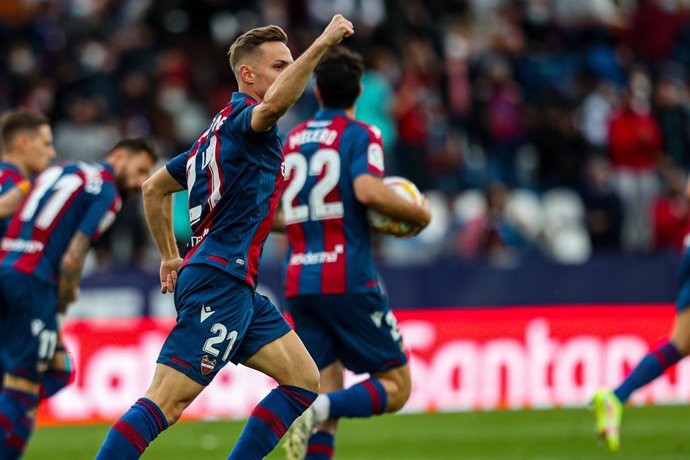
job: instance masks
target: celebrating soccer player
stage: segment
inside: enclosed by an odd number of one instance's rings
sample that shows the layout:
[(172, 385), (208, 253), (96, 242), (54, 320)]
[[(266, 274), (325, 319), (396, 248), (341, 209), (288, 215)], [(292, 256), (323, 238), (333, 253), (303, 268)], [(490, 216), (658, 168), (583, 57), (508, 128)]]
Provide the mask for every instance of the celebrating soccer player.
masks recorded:
[[(33, 423), (31, 416), (41, 396), (41, 388), (47, 391), (46, 375), (49, 369), (55, 369), (56, 351), (58, 344), (57, 312), (62, 311), (76, 299), (84, 261), (90, 246), (112, 222), (120, 207), (121, 195), (129, 195), (139, 190), (155, 164), (155, 153), (147, 142), (139, 138), (119, 142), (108, 155), (105, 162), (96, 164), (78, 163), (50, 167), (38, 176), (33, 187), (12, 219), (0, 245), (0, 348), (5, 371), (4, 380), (5, 386), (0, 396), (0, 459), (20, 458), (31, 433)], [(6, 136), (12, 125), (5, 123), (3, 127), (3, 142), (7, 152), (14, 148), (11, 136)], [(53, 382), (58, 390), (67, 382)], [(52, 150), (52, 144), (45, 139), (47, 150)]]
[[(360, 80), (363, 70), (362, 58), (340, 46), (327, 52), (316, 67), (316, 94), (322, 108), (314, 117), (295, 128), (287, 138), (285, 149), (286, 185), (282, 200), (282, 214), (289, 242), (286, 276), (286, 294), (297, 332), (320, 369), (322, 393), (311, 407), (291, 428), (285, 444), (289, 459), (332, 459), (338, 419), (342, 417), (368, 417), (401, 409), (409, 396), (411, 388), (410, 372), (395, 318), (379, 288), (374, 267), (366, 210), (370, 208), (398, 220), (414, 224), (417, 231), (429, 224), (431, 216), (428, 208), (410, 203), (383, 184), (383, 150), (380, 130), (353, 119), (355, 101), (360, 93)], [(359, 373), (370, 373), (370, 379), (343, 390), (343, 368)]]
[[(302, 343), (272, 303), (255, 291), (259, 259), (274, 218), (283, 183), (283, 156), (276, 123), (301, 95), (315, 66), (326, 51), (354, 33), (352, 23), (337, 14), (314, 43), (294, 62), (286, 45), (287, 37), (281, 27), (269, 26), (250, 30), (238, 38), (229, 49), (228, 57), (240, 89), (188, 151), (178, 156), (153, 176), (144, 187), (144, 203), (147, 222), (162, 256), (160, 275), (162, 292), (174, 292), (178, 318), (161, 351), (153, 380), (146, 393), (109, 431), (97, 459), (137, 459), (157, 435), (178, 419), (183, 411), (228, 362), (240, 362), (273, 377), (280, 385), (265, 397), (253, 411), (229, 458), (235, 460), (262, 459), (275, 447), (287, 428), (316, 398), (319, 385), (318, 371)], [(184, 260), (179, 258), (172, 229), (171, 214), (171, 193), (187, 188), (189, 195), (189, 211), (193, 234)]]

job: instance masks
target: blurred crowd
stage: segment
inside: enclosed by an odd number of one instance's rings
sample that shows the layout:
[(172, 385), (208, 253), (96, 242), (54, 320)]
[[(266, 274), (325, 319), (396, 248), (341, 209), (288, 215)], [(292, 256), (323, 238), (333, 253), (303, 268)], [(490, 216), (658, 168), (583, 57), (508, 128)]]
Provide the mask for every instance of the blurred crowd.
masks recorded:
[[(383, 130), (388, 174), (407, 176), (428, 193), (435, 217), (431, 227), (414, 240), (382, 239), (378, 251), (391, 262), (450, 256), (511, 266), (532, 253), (566, 263), (584, 262), (598, 252), (680, 250), (689, 209), (682, 195), (690, 165), (690, 102), (687, 82), (690, 75), (690, 0), (260, 0), (253, 2), (230, 0), (0, 0), (0, 111), (20, 107), (43, 112), (52, 119), (58, 155), (63, 159), (97, 160), (122, 136), (151, 136), (168, 157), (186, 150), (237, 88), (224, 55), (235, 36), (251, 27), (273, 23), (286, 28), (294, 57), (300, 54), (337, 11), (354, 21), (357, 35), (346, 44), (364, 55), (367, 67), (356, 117)], [(99, 250), (101, 263), (141, 263), (150, 248), (138, 203), (134, 201)], [(310, 89), (279, 125), (282, 134), (315, 111), (316, 102)], [(279, 244), (271, 244), (266, 257), (279, 259)]]

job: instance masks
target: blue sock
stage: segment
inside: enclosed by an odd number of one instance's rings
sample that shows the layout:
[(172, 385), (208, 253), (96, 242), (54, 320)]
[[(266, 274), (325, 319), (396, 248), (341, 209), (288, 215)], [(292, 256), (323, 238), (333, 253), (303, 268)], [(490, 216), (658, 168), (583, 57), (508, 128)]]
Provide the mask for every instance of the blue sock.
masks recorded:
[(164, 430), (168, 427), (168, 423), (161, 409), (152, 401), (146, 398), (140, 398), (109, 430), (99, 452), (96, 456), (96, 460), (123, 460), (138, 459), (151, 442)]
[(330, 409), (329, 418), (335, 419), (343, 417), (358, 417), (365, 418), (384, 413), (387, 405), (387, 394), (383, 386), (379, 380), (375, 378), (370, 379), (355, 385), (349, 388), (328, 394), (330, 402)]
[(2, 456), (2, 460), (17, 460), (21, 458), (24, 452), (28, 440), (32, 433), (35, 423), (35, 419), (27, 414), (25, 414), (14, 427), (14, 429), (7, 439), (6, 443), (9, 448), (7, 453)]
[(7, 447), (6, 443), (12, 433), (16, 430), (19, 423), (26, 415), (29, 410), (37, 406), (39, 400), (38, 395), (26, 392), (8, 388), (4, 388), (0, 394), (0, 440), (4, 440), (2, 449), (3, 453), (7, 452)]
[(249, 418), (235, 446), (229, 456), (227, 460), (261, 460), (271, 452), (294, 421), (300, 415), (311, 405), (318, 395), (315, 393), (299, 387), (284, 385), (280, 385), (269, 393), (255, 408)]
[(68, 359), (68, 369), (48, 369), (43, 375), (41, 379), (40, 395), (41, 399), (46, 399), (51, 397), (67, 386), (72, 380), (74, 373), (74, 371)]
[(319, 431), (310, 437), (307, 450), (307, 454), (304, 460), (332, 460), (334, 453), (335, 438), (333, 434), (323, 431)]
[(659, 377), (664, 371), (678, 362), (683, 357), (681, 353), (672, 342), (667, 342), (651, 351), (641, 360), (637, 366), (623, 382), (614, 392), (620, 401), (625, 403), (634, 391)]

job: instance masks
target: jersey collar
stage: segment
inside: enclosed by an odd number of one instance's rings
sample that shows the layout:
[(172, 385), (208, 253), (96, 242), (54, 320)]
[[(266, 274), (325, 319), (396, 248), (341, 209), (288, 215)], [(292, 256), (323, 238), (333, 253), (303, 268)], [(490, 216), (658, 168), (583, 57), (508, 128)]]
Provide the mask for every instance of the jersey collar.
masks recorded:
[(99, 164), (106, 170), (114, 177), (115, 175), (114, 167), (110, 164), (107, 162), (103, 162)]
[(347, 117), (345, 109), (337, 108), (321, 108), (316, 114), (314, 118), (317, 119), (329, 119), (333, 118), (337, 116), (343, 116)]
[(258, 101), (249, 95), (245, 93), (239, 92), (234, 92), (231, 99), (231, 102), (234, 102), (240, 99), (245, 99), (248, 105), (256, 104), (259, 102)]
[(1, 161), (3, 162), (0, 162), (0, 168), (7, 169), (9, 169), (18, 174), (18, 175), (23, 177), (23, 174), (19, 167), (13, 163), (5, 161)]

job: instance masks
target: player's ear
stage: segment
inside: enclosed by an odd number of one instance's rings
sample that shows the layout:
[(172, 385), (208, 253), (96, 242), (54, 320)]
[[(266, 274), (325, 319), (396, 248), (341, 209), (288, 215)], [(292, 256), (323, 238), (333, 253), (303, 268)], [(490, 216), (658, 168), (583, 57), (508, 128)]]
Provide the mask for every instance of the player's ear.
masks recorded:
[(246, 64), (242, 64), (239, 68), (239, 75), (243, 82), (248, 83), (253, 83), (254, 81), (255, 75), (254, 71), (250, 65)]
[(27, 149), (30, 138), (29, 140), (29, 133), (23, 130), (17, 133), (13, 142), (14, 146), (19, 149), (22, 150)]

